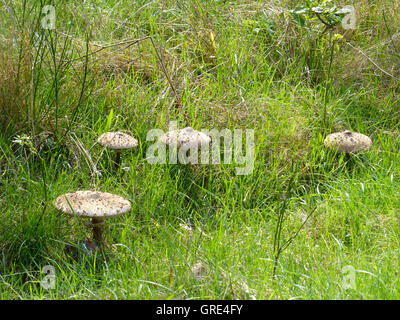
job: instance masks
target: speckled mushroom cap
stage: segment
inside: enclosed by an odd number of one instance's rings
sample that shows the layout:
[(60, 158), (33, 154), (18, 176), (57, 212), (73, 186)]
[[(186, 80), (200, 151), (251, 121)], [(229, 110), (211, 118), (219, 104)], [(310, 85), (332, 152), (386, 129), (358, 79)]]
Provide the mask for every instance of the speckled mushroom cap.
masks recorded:
[(161, 136), (159, 140), (164, 143), (171, 146), (177, 146), (177, 148), (194, 146), (197, 147), (200, 145), (204, 145), (209, 144), (211, 140), (209, 136), (190, 127), (185, 127), (187, 128), (170, 131)]
[(127, 149), (136, 147), (138, 145), (138, 141), (133, 137), (129, 135), (122, 132), (107, 132), (101, 135), (98, 139), (98, 143), (100, 143), (103, 147), (107, 147), (113, 149), (119, 150), (123, 149)]
[(371, 147), (372, 143), (371, 139), (367, 136), (359, 133), (353, 132), (346, 130), (346, 131), (335, 133), (329, 135), (325, 138), (324, 143), (326, 147), (334, 149), (338, 151), (338, 152), (351, 153), (357, 152), (369, 149)]
[(75, 191), (77, 192), (68, 193), (60, 196), (55, 200), (54, 204), (57, 210), (67, 214), (80, 217), (97, 218), (103, 219), (124, 214), (131, 209), (131, 205), (129, 201), (120, 196), (104, 192), (94, 191)]

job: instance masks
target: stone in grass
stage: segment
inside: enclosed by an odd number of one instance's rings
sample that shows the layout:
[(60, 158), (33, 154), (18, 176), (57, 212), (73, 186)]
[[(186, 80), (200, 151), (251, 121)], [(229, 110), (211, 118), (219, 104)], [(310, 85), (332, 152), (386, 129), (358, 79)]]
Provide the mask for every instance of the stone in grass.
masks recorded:
[(105, 192), (84, 190), (65, 194), (57, 197), (54, 203), (56, 209), (67, 215), (83, 218), (91, 218), (91, 222), (86, 224), (89, 227), (93, 229), (93, 241), (89, 240), (88, 243), (93, 251), (94, 251), (103, 245), (103, 229), (105, 225), (105, 219), (110, 218), (124, 214), (132, 209), (130, 201), (120, 196)]

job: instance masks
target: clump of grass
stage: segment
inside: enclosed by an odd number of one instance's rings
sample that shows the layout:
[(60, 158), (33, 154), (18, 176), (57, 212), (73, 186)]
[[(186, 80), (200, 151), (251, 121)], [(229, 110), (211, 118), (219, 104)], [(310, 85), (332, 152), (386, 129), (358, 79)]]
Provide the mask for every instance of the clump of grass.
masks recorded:
[(2, 128), (9, 129), (14, 126), (20, 129), (29, 122), (29, 117), (31, 104), (29, 92), (31, 87), (32, 70), (31, 67), (32, 63), (31, 44), (28, 39), (22, 39), (23, 34), (19, 34), (20, 44), (18, 55), (16, 55), (13, 39), (0, 39), (0, 110), (1, 114), (0, 119), (0, 124)]
[[(3, 128), (9, 129), (9, 135), (17, 133), (29, 134), (37, 146), (41, 143), (39, 135), (46, 131), (58, 141), (62, 140), (76, 119), (77, 112), (83, 105), (86, 92), (86, 84), (88, 80), (87, 58), (83, 60), (82, 68), (76, 73), (71, 72), (71, 62), (76, 55), (69, 38), (58, 37), (55, 29), (45, 28), (42, 24), (44, 3), (25, 1), (14, 3), (6, 3), (5, 7), (10, 15), (6, 15), (8, 29), (1, 31), (0, 45), (2, 48), (0, 56), (0, 108), (1, 112), (0, 123)], [(67, 92), (72, 88), (66, 88), (67, 81), (72, 81), (78, 79), (74, 92)], [(66, 105), (67, 96), (76, 96), (75, 100)]]

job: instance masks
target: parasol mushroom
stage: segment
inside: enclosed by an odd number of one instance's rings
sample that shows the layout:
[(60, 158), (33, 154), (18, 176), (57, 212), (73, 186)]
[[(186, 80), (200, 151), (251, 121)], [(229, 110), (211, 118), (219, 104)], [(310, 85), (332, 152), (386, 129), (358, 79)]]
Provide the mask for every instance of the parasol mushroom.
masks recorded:
[(91, 218), (91, 222), (86, 224), (89, 227), (93, 229), (93, 240), (96, 246), (102, 246), (103, 242), (103, 228), (105, 225), (105, 219), (121, 215), (127, 212), (131, 209), (131, 202), (120, 196), (109, 193), (97, 191), (78, 191), (62, 195), (56, 198), (54, 204), (57, 210), (58, 210), (65, 214), (75, 216), (81, 218)]
[(119, 169), (121, 160), (120, 159), (121, 150), (133, 148), (138, 146), (138, 140), (131, 136), (122, 132), (116, 131), (118, 132), (107, 132), (101, 135), (98, 139), (98, 143), (105, 147), (115, 150), (116, 154), (115, 165), (115, 169)]
[(197, 131), (190, 127), (185, 127), (187, 128), (170, 131), (165, 134), (159, 138), (160, 141), (167, 145), (174, 148), (187, 150), (193, 148), (197, 148), (200, 146), (206, 145), (210, 143), (211, 139), (207, 134)]
[(370, 148), (372, 144), (371, 139), (367, 136), (356, 132), (352, 132), (348, 130), (345, 131), (334, 133), (327, 136), (324, 141), (324, 145), (329, 148), (333, 149), (341, 153), (345, 153), (349, 159), (351, 153), (354, 153), (366, 150)]

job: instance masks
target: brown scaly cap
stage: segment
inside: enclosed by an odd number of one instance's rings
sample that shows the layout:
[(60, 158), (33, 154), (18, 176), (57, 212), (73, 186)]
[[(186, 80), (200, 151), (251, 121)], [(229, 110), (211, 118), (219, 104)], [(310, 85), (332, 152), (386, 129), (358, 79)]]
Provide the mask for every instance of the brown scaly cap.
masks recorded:
[(345, 131), (331, 134), (326, 137), (324, 141), (324, 145), (329, 148), (335, 149), (339, 152), (349, 153), (353, 153), (369, 149), (371, 147), (372, 143), (371, 139), (367, 136), (359, 133), (353, 132), (347, 130)]
[(54, 203), (56, 209), (66, 214), (80, 217), (95, 218), (103, 219), (124, 214), (131, 209), (131, 205), (129, 201), (120, 196), (104, 192), (94, 191), (78, 191), (69, 193), (59, 196)]
[(168, 145), (173, 146), (177, 146), (177, 148), (186, 147), (205, 145), (211, 142), (211, 140), (209, 136), (190, 127), (186, 127), (186, 128), (178, 130), (169, 131), (159, 138), (160, 141)]
[(120, 132), (107, 132), (103, 134), (98, 138), (98, 143), (99, 143), (104, 147), (106, 147), (117, 150), (134, 148), (134, 147), (138, 146), (138, 141), (133, 137), (127, 134)]

